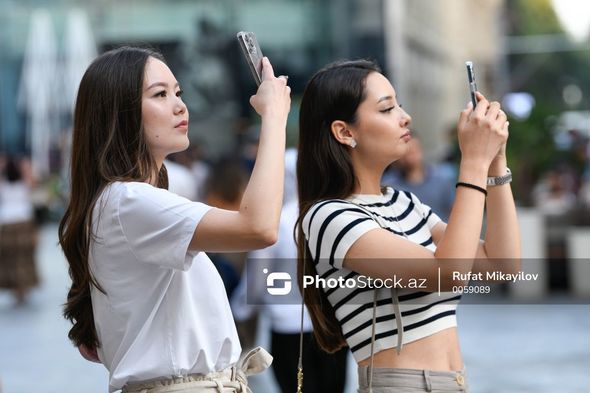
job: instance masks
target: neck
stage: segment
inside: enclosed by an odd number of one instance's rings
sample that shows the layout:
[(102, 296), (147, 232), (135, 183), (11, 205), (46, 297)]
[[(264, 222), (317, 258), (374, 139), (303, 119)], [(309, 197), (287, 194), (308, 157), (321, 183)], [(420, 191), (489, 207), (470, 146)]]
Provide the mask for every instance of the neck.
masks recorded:
[(381, 194), (381, 178), (386, 166), (364, 166), (353, 160), (353, 164), (355, 175), (357, 179), (357, 184), (356, 184), (353, 192), (356, 194), (373, 194), (377, 195)]

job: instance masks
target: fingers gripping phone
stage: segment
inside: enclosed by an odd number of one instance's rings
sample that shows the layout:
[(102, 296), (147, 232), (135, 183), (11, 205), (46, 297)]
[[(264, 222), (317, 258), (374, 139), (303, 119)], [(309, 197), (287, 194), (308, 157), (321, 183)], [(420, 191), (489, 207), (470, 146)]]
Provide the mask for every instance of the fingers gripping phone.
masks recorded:
[(467, 71), (468, 80), (471, 99), (473, 106), (474, 110), (476, 108), (477, 102), (476, 93), (477, 89), (475, 77), (474, 70), (473, 62), (469, 61), (465, 62), (465, 63)]
[(240, 44), (240, 46), (258, 87), (262, 81), (262, 63), (263, 55), (255, 35), (253, 32), (247, 32), (241, 31), (237, 33), (237, 38)]

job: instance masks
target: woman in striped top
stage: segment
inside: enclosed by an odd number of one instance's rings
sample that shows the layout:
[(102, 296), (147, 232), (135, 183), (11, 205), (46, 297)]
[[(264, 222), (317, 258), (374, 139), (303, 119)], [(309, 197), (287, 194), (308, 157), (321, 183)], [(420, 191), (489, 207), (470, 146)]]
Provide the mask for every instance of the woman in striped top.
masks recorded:
[[(445, 223), (412, 193), (381, 187), (380, 181), (385, 168), (406, 153), (411, 136), (409, 128), (411, 118), (398, 103), (394, 88), (374, 63), (360, 60), (334, 63), (316, 73), (305, 88), (300, 111), (300, 133), (297, 169), (300, 215), (298, 223), (299, 259), (300, 283), (305, 282), (304, 298), (312, 318), (316, 340), (323, 349), (330, 352), (349, 346), (359, 366), (359, 391), (390, 392), (399, 387), (418, 392), (436, 390), (467, 391), (457, 331), (455, 312), (460, 296), (452, 291), (453, 286), (466, 285), (472, 275), (489, 270), (515, 271), (519, 269), (520, 243), (515, 205), (509, 184), (487, 186), (507, 179), (505, 148), (508, 136), (508, 123), (499, 103), (488, 101), (478, 92), (479, 103), (474, 110), (470, 104), (461, 112), (457, 128), (462, 155), (455, 201), (449, 220)], [(487, 226), (484, 240), (480, 240), (485, 205)]]

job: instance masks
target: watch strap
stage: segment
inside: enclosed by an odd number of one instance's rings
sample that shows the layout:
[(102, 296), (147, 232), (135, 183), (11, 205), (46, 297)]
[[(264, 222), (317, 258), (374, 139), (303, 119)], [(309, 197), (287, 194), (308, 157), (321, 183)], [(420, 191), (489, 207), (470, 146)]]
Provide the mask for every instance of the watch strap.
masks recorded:
[(511, 182), (512, 180), (512, 174), (509, 168), (506, 168), (506, 174), (502, 176), (490, 177), (487, 178), (487, 186), (496, 186), (506, 184)]

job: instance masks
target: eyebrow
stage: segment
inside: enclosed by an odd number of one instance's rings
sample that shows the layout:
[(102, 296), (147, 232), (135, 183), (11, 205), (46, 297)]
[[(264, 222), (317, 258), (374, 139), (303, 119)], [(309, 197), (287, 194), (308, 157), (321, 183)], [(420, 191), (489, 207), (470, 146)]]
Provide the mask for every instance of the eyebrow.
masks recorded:
[(388, 95), (390, 96), (386, 96), (379, 98), (380, 99), (376, 102), (379, 103), (383, 101), (389, 100), (393, 100), (393, 96), (392, 96)]
[[(168, 84), (164, 82), (156, 82), (148, 86), (146, 90), (148, 90), (158, 86), (164, 87), (168, 87)], [(175, 83), (174, 87), (178, 87), (179, 85), (178, 81), (177, 83)]]

